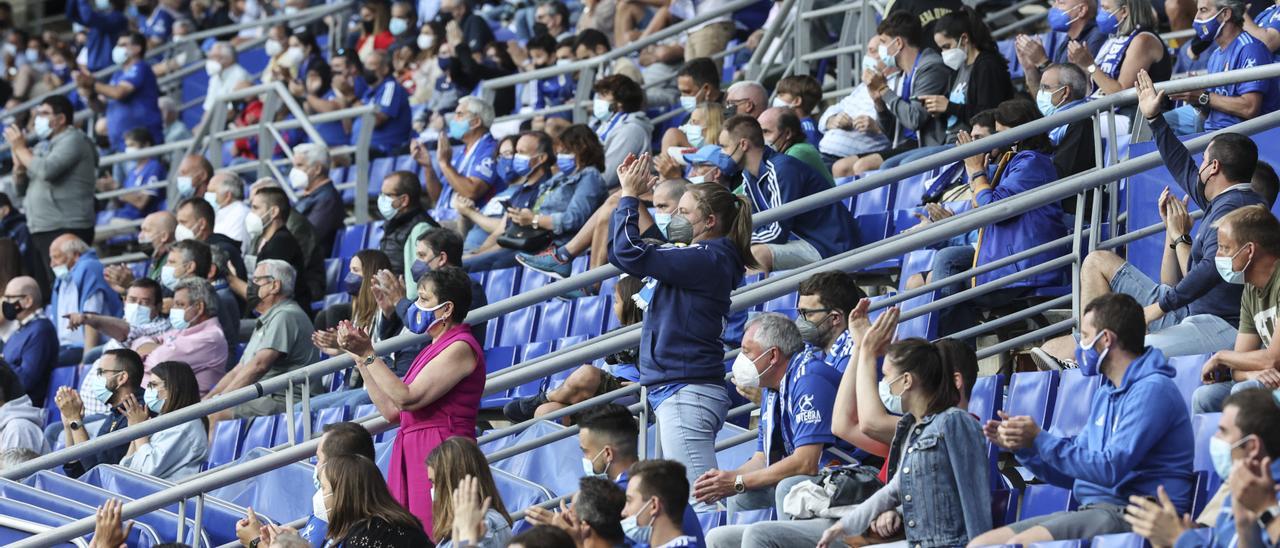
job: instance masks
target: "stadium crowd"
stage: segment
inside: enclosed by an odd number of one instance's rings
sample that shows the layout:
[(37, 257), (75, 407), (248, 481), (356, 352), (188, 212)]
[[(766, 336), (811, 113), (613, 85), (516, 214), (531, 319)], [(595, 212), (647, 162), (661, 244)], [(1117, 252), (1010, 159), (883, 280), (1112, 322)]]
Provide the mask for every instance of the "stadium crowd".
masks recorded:
[[(95, 467), (113, 465), (175, 484), (207, 471), (226, 430), (302, 409), (367, 407), (397, 428), (388, 446), (355, 421), (329, 421), (317, 435), (310, 513), (301, 527), (286, 527), (247, 507), (233, 534), (244, 546), (713, 547), (1026, 545), (1134, 533), (1153, 546), (1275, 546), (1280, 538), (1280, 345), (1280, 222), (1273, 213), (1280, 181), (1254, 138), (1229, 129), (1280, 107), (1280, 80), (1263, 79), (1168, 95), (1156, 85), (1188, 71), (1225, 73), (1271, 63), (1280, 50), (1280, 8), (1229, 0), (1052, 0), (1046, 7), (1049, 33), (997, 41), (983, 10), (957, 0), (895, 0), (876, 21), (852, 93), (831, 101), (824, 73), (749, 80), (743, 68), (768, 28), (797, 16), (768, 1), (708, 19), (725, 0), (356, 1), (350, 11), (268, 25), (247, 24), (269, 16), (308, 14), (309, 0), (67, 0), (69, 32), (25, 30), (0, 1), (0, 103), (6, 107), (0, 186), (0, 471), (77, 444), (100, 449), (61, 464), (60, 474), (85, 480)], [(1137, 100), (1114, 113), (1115, 127), (1145, 126), (1173, 182), (1154, 202), (1164, 235), (1157, 272), (1117, 249), (1081, 251), (1079, 271), (1038, 268), (1066, 251), (1051, 249), (1102, 194), (1032, 207), (935, 245), (930, 261), (898, 281), (906, 292), (946, 278), (933, 300), (985, 285), (979, 296), (937, 312), (935, 338), (898, 336), (906, 306), (874, 310), (865, 277), (806, 268), (882, 239), (839, 200), (755, 227), (752, 218), (862, 177), (1020, 127), (1131, 89)], [(497, 299), (486, 280), (517, 267), (527, 280), (561, 279), (609, 263), (624, 274), (562, 297), (611, 303), (598, 324), (639, 327), (639, 345), (574, 369), (495, 405), (484, 395), (495, 332), (520, 323), (467, 323), (468, 314)], [(909, 232), (966, 212), (999, 210), (1017, 196), (1105, 166), (1094, 148), (1098, 117), (1080, 119), (955, 163), (897, 202), (913, 205)], [(1092, 386), (1074, 431), (1013, 409), (989, 391), (1014, 371), (981, 368), (973, 337), (949, 337), (1076, 284), (1081, 304), (1074, 334), (1037, 342), (1019, 363), (1033, 370), (1073, 376)], [(582, 478), (559, 506), (510, 507), (477, 437), (497, 421), (521, 423), (550, 415), (577, 430)], [(260, 83), (278, 83), (307, 117), (372, 106), (371, 115), (276, 131), (269, 147), (248, 136), (217, 144), (222, 153), (153, 151), (212, 132), (281, 123), (296, 116), (263, 96), (227, 96)], [(731, 309), (734, 290), (779, 271), (803, 272), (794, 306), (747, 313)], [(259, 396), (111, 448), (95, 439), (257, 387)], [(716, 445), (743, 403), (758, 404), (751, 456), (727, 466)], [(93, 546), (117, 548), (136, 537), (117, 499), (97, 508)], [(561, 411), (639, 383), (662, 457), (644, 454), (634, 398)], [(260, 385), (331, 357), (351, 365), (342, 375), (267, 394)], [(1032, 515), (1002, 492), (1052, 486), (1067, 493), (1060, 510)], [(348, 248), (348, 214), (361, 199), (377, 213), (379, 237)], [(351, 190), (359, 168), (353, 146), (384, 166), (365, 197)], [(1196, 356), (1198, 388), (1184, 395), (1174, 360)], [(1223, 128), (1197, 161), (1180, 138)], [(544, 77), (481, 94), (485, 82), (535, 71)], [(580, 65), (639, 40), (648, 45), (592, 69)], [(692, 18), (701, 22), (673, 38), (647, 43), (660, 30)], [(385, 353), (374, 346), (407, 333), (426, 340)], [(264, 160), (279, 168), (280, 178), (245, 179)], [(188, 66), (208, 91), (192, 101)], [(1184, 29), (1194, 36), (1174, 45), (1159, 33)]]

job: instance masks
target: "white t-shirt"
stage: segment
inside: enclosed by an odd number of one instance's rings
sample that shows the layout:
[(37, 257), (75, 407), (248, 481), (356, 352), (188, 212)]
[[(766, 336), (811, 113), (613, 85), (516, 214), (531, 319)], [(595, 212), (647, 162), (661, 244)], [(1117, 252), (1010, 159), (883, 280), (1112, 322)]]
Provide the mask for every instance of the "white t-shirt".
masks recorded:
[(232, 92), (242, 83), (248, 83), (251, 79), (250, 74), (238, 64), (223, 69), (220, 73), (209, 78), (206, 98), (203, 104), (203, 108), (207, 113), (212, 107), (217, 97)]
[(245, 217), (249, 212), (249, 208), (243, 201), (234, 201), (229, 204), (218, 209), (215, 216), (215, 233), (222, 234), (244, 244), (249, 238), (245, 225)]

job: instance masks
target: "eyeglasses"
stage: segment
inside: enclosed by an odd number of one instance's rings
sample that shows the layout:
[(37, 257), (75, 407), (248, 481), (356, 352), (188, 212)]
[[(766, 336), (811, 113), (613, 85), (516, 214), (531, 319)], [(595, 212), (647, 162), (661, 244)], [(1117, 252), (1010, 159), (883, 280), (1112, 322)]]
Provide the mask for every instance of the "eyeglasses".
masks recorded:
[[(275, 281), (275, 278), (271, 276), (253, 276), (251, 280), (255, 283), (271, 283), (269, 282)], [(265, 282), (262, 280), (266, 280)]]
[(120, 373), (125, 371), (121, 369), (106, 370), (105, 369), (98, 369), (98, 376), (104, 377), (109, 374)]
[(796, 309), (799, 314), (807, 318), (809, 315), (819, 313), (829, 313), (835, 309), (827, 307), (829, 308), (815, 308), (811, 309), (799, 308)]

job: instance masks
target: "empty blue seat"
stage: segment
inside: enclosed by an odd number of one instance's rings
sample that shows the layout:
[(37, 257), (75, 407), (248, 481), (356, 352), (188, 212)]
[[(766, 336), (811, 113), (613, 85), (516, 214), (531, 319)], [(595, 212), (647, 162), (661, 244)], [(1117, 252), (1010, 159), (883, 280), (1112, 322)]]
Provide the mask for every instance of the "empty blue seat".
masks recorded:
[(325, 278), (325, 294), (333, 294), (345, 290), (342, 283), (346, 273), (343, 268), (345, 260), (338, 258), (327, 258), (324, 260)]
[(550, 284), (556, 280), (544, 274), (531, 271), (522, 274), (517, 293), (526, 293)]
[(607, 278), (601, 282), (598, 294), (599, 295), (607, 296), (612, 298), (615, 293), (615, 288), (618, 280), (617, 276), (612, 278)]
[(1024, 415), (1029, 416), (1043, 429), (1050, 429), (1055, 396), (1057, 392), (1058, 376), (1058, 371), (1019, 372), (1013, 375), (1009, 386), (1007, 400), (1005, 406), (1005, 412), (1012, 416)]
[[(553, 495), (562, 495), (576, 492), (579, 479), (582, 475), (582, 469), (577, 463), (581, 461), (582, 453), (576, 436), (570, 436), (493, 463), (493, 467), (548, 488)], [(495, 440), (480, 446), (484, 453), (489, 454), (522, 442), (540, 438), (554, 433), (563, 431), (565, 427), (545, 421), (539, 421), (521, 433)], [(572, 468), (564, 465), (573, 462)]]
[[(312, 510), (314, 466), (304, 461), (293, 463), (229, 485), (210, 491), (210, 495), (239, 507), (252, 507), (256, 513), (278, 523), (287, 523), (308, 516)], [(240, 458), (240, 463), (270, 454), (267, 449), (255, 449)]]
[(993, 527), (1000, 527), (1017, 521), (1017, 510), (1020, 493), (1018, 491), (1001, 487), (1002, 488), (993, 489), (991, 493)]
[(268, 448), (272, 446), (280, 415), (255, 417), (249, 425), (242, 443), (241, 450), (237, 456), (242, 455), (255, 448)]
[(1057, 401), (1054, 407), (1051, 431), (1057, 435), (1065, 437), (1076, 436), (1088, 422), (1092, 399), (1100, 384), (1101, 376), (1087, 377), (1078, 369), (1069, 369), (1060, 372), (1058, 392), (1065, 396)]
[[(937, 312), (929, 312), (929, 313), (900, 321), (897, 336), (899, 340), (914, 337), (922, 338), (929, 340), (936, 338), (937, 326)], [(906, 300), (899, 305), (904, 313), (931, 303), (934, 297), (934, 292), (928, 292)]]
[(485, 363), (487, 375), (509, 368), (516, 363), (517, 355), (517, 348), (514, 346), (497, 346), (485, 350)]
[(367, 231), (367, 225), (351, 225), (339, 230), (337, 237), (336, 236), (332, 257), (348, 260), (364, 247)]
[[(116, 465), (102, 465), (94, 468), (79, 479), (84, 482), (101, 488), (112, 493), (117, 493), (127, 498), (136, 500), (171, 487), (173, 483), (144, 474)], [(245, 516), (245, 509), (213, 497), (207, 497), (202, 517), (202, 527), (206, 535), (217, 545), (237, 540), (234, 533), (236, 522)], [(194, 504), (188, 504), (185, 509), (185, 516), (190, 523), (195, 518), (196, 509)], [(176, 501), (163, 509), (176, 517), (179, 509)]]
[(375, 404), (369, 403), (357, 406), (352, 411), (350, 420), (357, 421), (364, 419), (371, 416), (378, 415), (379, 413)]
[(489, 303), (495, 303), (510, 297), (515, 294), (515, 290), (519, 279), (519, 268), (513, 267), (511, 268), (493, 270), (489, 272), (484, 285), (485, 289), (485, 293)]
[(976, 379), (968, 404), (968, 411), (978, 417), (980, 421), (984, 423), (988, 420), (996, 419), (996, 412), (1000, 407), (1003, 400), (1004, 385), (1005, 375), (997, 374)]
[(523, 347), (521, 362), (525, 362), (530, 361), (547, 354), (554, 350), (556, 343), (555, 341), (536, 341), (528, 344)]
[(330, 179), (336, 184), (343, 184), (349, 182), (347, 179), (347, 167), (334, 167), (330, 169)]
[(553, 341), (568, 335), (572, 320), (573, 302), (558, 300), (552, 300), (541, 305), (542, 312), (533, 341)]
[(313, 434), (318, 434), (322, 432), (324, 427), (330, 424), (341, 422), (349, 420), (348, 408), (345, 406), (337, 406), (321, 409), (315, 413), (316, 417), (313, 424)]
[(1047, 484), (1034, 484), (1027, 486), (1024, 491), (1019, 519), (1021, 520), (1067, 510), (1072, 507), (1072, 498), (1070, 490)]
[(46, 411), (46, 425), (61, 421), (61, 414), (53, 400), (59, 387), (66, 386), (76, 389), (80, 388), (77, 381), (79, 366), (71, 366), (55, 367), (50, 373), (44, 404)]
[(1203, 385), (1201, 372), (1204, 364), (1211, 356), (1211, 354), (1202, 354), (1200, 355), (1181, 356), (1169, 358), (1169, 362), (1176, 372), (1174, 381), (1187, 405), (1189, 414), (1192, 409), (1193, 395), (1195, 390)]
[(408, 171), (417, 173), (420, 167), (411, 155), (406, 154), (395, 157), (393, 168), (396, 171)]
[(499, 345), (510, 346), (516, 346), (525, 344), (531, 341), (534, 333), (538, 326), (539, 314), (539, 307), (529, 307), (511, 312), (502, 317), (497, 341)]
[(384, 179), (393, 171), (395, 159), (394, 157), (384, 157), (375, 159), (370, 162), (368, 193), (369, 197), (377, 197), (381, 192), (381, 186)]
[[(30, 476), (23, 483), (36, 489), (95, 507), (112, 498), (123, 499), (127, 502), (132, 499), (126, 495), (58, 474), (48, 470), (44, 470)], [(133, 518), (135, 522), (147, 525), (163, 538), (172, 539), (177, 538), (178, 519), (177, 515), (164, 509), (146, 513)], [(185, 542), (193, 541), (195, 536), (190, 536)]]
[(244, 419), (237, 418), (218, 422), (215, 426), (214, 434), (206, 459), (206, 463), (209, 468), (213, 468), (234, 461), (240, 452)]
[(905, 255), (904, 255), (900, 274), (899, 285), (899, 291), (905, 291), (907, 280), (915, 274), (929, 271), (932, 267), (932, 261), (937, 250), (929, 249), (913, 250)]
[[(491, 468), (494, 483), (504, 504), (510, 508), (527, 508), (550, 500), (554, 497), (544, 488), (515, 474), (509, 473), (495, 466)], [(513, 532), (517, 533), (530, 527), (522, 520), (513, 524)]]
[(877, 242), (888, 236), (892, 185), (887, 185), (874, 189), (868, 190), (858, 195), (852, 210), (858, 228), (860, 239), (859, 246)]
[(1028, 548), (1084, 548), (1086, 541), (1077, 539), (1078, 540), (1068, 540), (1044, 542), (1035, 543), (1028, 545)]
[(574, 258), (571, 265), (572, 270), (571, 271), (572, 274), (579, 274), (590, 269), (590, 257), (588, 253), (583, 255), (580, 255)]
[(573, 303), (574, 310), (570, 322), (568, 335), (581, 335), (589, 337), (599, 336), (603, 331), (606, 317), (611, 312), (609, 295), (596, 295), (578, 298)]
[(894, 192), (893, 209), (900, 210), (913, 208), (921, 204), (921, 198), (926, 189), (926, 183), (931, 182), (931, 173), (927, 172), (908, 177), (900, 180), (897, 184)]
[[(13, 525), (0, 525), (0, 545), (8, 545), (31, 537), (32, 533), (16, 528), (20, 524), (34, 524), (40, 526), (56, 527), (70, 523), (76, 518), (87, 516), (69, 516), (61, 513), (51, 506), (31, 504), (6, 496), (0, 498), (0, 515), (19, 521)], [(160, 544), (162, 540), (154, 529), (144, 523), (138, 522), (126, 539), (129, 546), (139, 546), (148, 547)], [(62, 547), (72, 547), (77, 545), (64, 543), (55, 546)]]
[(1192, 467), (1196, 471), (1207, 471), (1211, 472), (1214, 470), (1209, 451), (1210, 441), (1216, 433), (1221, 417), (1221, 413), (1205, 413), (1192, 415), (1192, 423), (1195, 439), (1195, 453)]
[(380, 245), (384, 232), (384, 221), (379, 220), (377, 221), (372, 221), (369, 226), (367, 241), (366, 245), (368, 249), (380, 249)]
[(1147, 544), (1144, 538), (1134, 533), (1120, 533), (1122, 534), (1101, 535), (1093, 538), (1090, 544), (1091, 548), (1144, 548)]
[(763, 303), (762, 310), (766, 312), (775, 312), (787, 315), (793, 318), (797, 315), (796, 309), (798, 305), (798, 292), (792, 292), (770, 300)]
[[(279, 446), (288, 443), (288, 425), (287, 416), (279, 415), (277, 419), (277, 426), (272, 446)], [(306, 416), (296, 413), (294, 417), (294, 443), (301, 443), (307, 441), (304, 435), (303, 421), (313, 421), (314, 414)]]

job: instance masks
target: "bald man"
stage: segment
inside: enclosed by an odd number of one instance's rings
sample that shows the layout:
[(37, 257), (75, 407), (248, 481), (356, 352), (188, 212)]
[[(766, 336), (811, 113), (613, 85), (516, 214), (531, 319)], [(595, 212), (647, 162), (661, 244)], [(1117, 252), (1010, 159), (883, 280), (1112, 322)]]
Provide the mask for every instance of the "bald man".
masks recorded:
[(34, 406), (43, 407), (48, 381), (49, 372), (58, 365), (59, 341), (55, 326), (42, 314), (43, 303), (40, 287), (34, 278), (26, 276), (11, 279), (5, 288), (0, 306), (4, 321), (17, 323), (18, 327), (4, 343), (2, 355), (5, 361), (20, 379)]
[(741, 81), (730, 86), (727, 92), (725, 101), (726, 107), (733, 109), (735, 114), (745, 114), (758, 118), (768, 105), (767, 91), (760, 83), (753, 81)]
[(96, 346), (99, 342), (98, 331), (88, 326), (72, 328), (66, 316), (73, 313), (101, 314), (117, 317), (122, 315), (122, 302), (119, 294), (108, 285), (103, 274), (103, 267), (94, 250), (73, 234), (65, 234), (55, 239), (50, 248), (51, 266), (55, 275), (52, 302), (60, 347), (60, 363), (65, 365), (78, 364), (84, 349)]
[[(147, 277), (156, 281), (160, 281), (162, 270), (167, 261), (167, 256), (170, 248), (175, 241), (177, 222), (176, 215), (167, 211), (161, 211), (147, 215), (142, 222), (138, 237), (139, 243), (151, 245)], [(116, 264), (105, 268), (103, 274), (109, 286), (119, 295), (125, 295), (129, 286), (135, 278), (131, 268), (123, 264)]]
[(791, 108), (774, 107), (763, 111), (758, 118), (765, 142), (771, 148), (801, 161), (812, 168), (834, 185), (834, 180), (831, 172), (822, 160), (820, 152), (813, 144), (806, 142), (806, 136), (802, 128), (800, 120)]
[(182, 199), (193, 197), (203, 197), (208, 187), (209, 182), (214, 172), (213, 166), (207, 159), (200, 155), (193, 154), (184, 156), (179, 165), (176, 177), (177, 188), (180, 199), (172, 201), (170, 208), (176, 208), (176, 204), (180, 203)]

